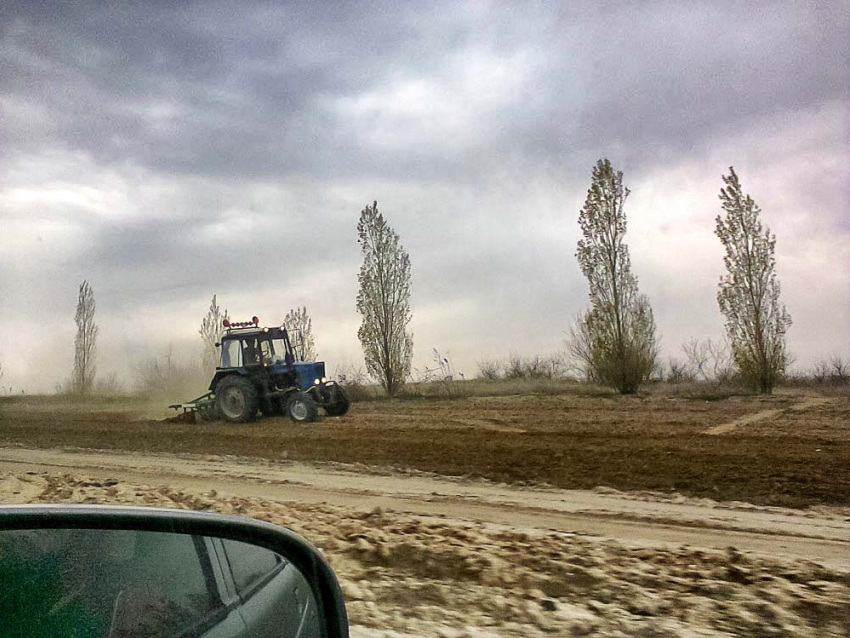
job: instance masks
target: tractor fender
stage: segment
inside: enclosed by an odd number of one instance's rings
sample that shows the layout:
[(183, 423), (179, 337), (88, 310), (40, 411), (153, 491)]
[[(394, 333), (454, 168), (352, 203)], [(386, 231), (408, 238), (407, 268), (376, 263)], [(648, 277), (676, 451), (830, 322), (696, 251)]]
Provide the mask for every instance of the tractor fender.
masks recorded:
[(244, 376), (248, 373), (244, 369), (234, 368), (236, 369), (222, 370), (217, 370), (209, 386), (209, 391), (214, 392), (220, 380), (226, 377), (234, 375), (240, 376)]

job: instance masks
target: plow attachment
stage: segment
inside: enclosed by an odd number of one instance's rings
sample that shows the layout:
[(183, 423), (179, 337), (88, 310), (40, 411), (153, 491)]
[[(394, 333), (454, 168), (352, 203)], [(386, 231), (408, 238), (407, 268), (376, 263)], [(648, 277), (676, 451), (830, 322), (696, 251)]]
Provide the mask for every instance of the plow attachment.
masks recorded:
[(169, 419), (170, 421), (189, 422), (196, 422), (196, 423), (219, 420), (219, 416), (213, 392), (209, 392), (201, 396), (188, 402), (169, 405), (169, 408), (179, 412), (176, 417)]

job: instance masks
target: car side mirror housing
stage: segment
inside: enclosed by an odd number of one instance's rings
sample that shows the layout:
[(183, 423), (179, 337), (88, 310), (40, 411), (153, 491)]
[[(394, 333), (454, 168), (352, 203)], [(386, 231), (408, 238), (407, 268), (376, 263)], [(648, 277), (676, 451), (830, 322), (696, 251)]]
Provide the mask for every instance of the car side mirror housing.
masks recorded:
[(9, 635), (65, 635), (82, 625), (92, 629), (85, 635), (115, 638), (146, 635), (189, 636), (278, 636), (282, 638), (348, 638), (348, 620), (337, 577), (317, 549), (292, 531), (253, 519), (202, 512), (135, 507), (83, 505), (0, 506), (0, 620)]

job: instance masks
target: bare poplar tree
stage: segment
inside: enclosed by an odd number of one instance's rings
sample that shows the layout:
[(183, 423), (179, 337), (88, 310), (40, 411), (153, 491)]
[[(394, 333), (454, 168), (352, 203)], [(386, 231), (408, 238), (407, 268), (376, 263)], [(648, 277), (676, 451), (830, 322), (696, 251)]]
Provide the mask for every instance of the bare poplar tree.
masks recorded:
[(367, 371), (379, 380), (389, 395), (394, 397), (410, 374), (414, 336), (407, 330), (411, 317), (409, 303), (411, 282), (410, 261), (409, 256), (399, 242), (399, 236), (387, 223), (375, 203), (362, 211), (357, 227), (358, 239), (363, 255), (363, 261), (358, 278), (360, 288), (357, 298), (357, 310), (363, 317), (358, 333), (364, 352)]
[(730, 167), (730, 175), (721, 177), (726, 185), (719, 195), (725, 215), (716, 217), (716, 233), (725, 249), (724, 263), (728, 273), (720, 278), (717, 298), (720, 309), (726, 318), (726, 327), (732, 349), (733, 358), (743, 380), (761, 393), (769, 394), (784, 374), (789, 361), (785, 340), (786, 333), (792, 322), (785, 306), (780, 303), (780, 286), (775, 270), (775, 248), (776, 238), (761, 222), (760, 209), (748, 194), (744, 194), (734, 169)]
[(576, 256), (589, 285), (590, 309), (578, 317), (577, 323), (572, 329), (571, 352), (580, 362), (589, 378), (614, 388), (623, 393), (633, 393), (651, 376), (657, 357), (654, 317), (647, 297), (638, 293), (637, 279), (631, 270), (628, 246), (625, 242), (626, 220), (624, 208), (629, 192), (623, 185), (623, 172), (615, 172), (608, 159), (599, 160), (593, 170), (591, 185), (579, 217), (583, 238), (579, 241)]
[(199, 332), (203, 342), (203, 368), (205, 373), (209, 375), (214, 374), (218, 363), (215, 344), (219, 342), (223, 329), (223, 321), (229, 317), (226, 309), (223, 313), (217, 303), (217, 298), (214, 294), (208, 312), (202, 321), (202, 325)]
[(297, 355), (303, 361), (317, 361), (317, 355), (314, 338), (312, 332), (312, 321), (307, 311), (306, 306), (299, 308), (291, 309), (284, 319), (284, 324), (289, 334)]
[(95, 359), (98, 328), (94, 321), (96, 306), (93, 290), (90, 284), (85, 280), (80, 284), (75, 320), (77, 327), (75, 342), (75, 351), (74, 368), (72, 378), (72, 388), (76, 393), (87, 394), (92, 388), (96, 372)]

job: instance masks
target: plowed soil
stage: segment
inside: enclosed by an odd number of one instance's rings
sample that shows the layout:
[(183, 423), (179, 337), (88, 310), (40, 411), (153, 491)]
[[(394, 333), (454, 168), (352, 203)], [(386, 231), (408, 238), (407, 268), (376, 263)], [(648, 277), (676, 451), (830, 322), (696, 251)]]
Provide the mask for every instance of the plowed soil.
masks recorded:
[[(284, 418), (270, 418), (248, 425), (176, 423), (154, 418), (142, 403), (116, 399), (79, 403), (52, 397), (0, 399), (0, 446), (59, 447), (204, 454), (347, 463), (437, 472), (444, 475), (474, 476), (510, 483), (536, 483), (581, 490), (604, 486), (624, 491), (641, 490), (674, 491), (691, 496), (795, 507), (821, 504), (850, 506), (850, 395), (831, 396), (820, 402), (796, 393), (767, 397), (733, 397), (708, 400), (656, 395), (626, 397), (565, 394), (550, 396), (526, 395), (448, 399), (414, 399), (355, 403), (344, 418), (325, 418), (315, 424), (297, 425)], [(738, 424), (715, 435), (705, 432), (731, 422)], [(746, 419), (769, 410), (766, 418)]]

